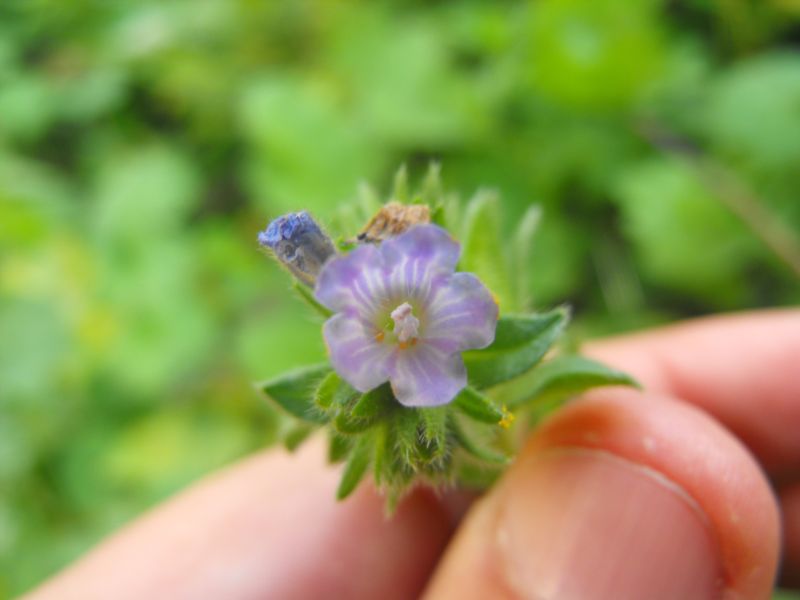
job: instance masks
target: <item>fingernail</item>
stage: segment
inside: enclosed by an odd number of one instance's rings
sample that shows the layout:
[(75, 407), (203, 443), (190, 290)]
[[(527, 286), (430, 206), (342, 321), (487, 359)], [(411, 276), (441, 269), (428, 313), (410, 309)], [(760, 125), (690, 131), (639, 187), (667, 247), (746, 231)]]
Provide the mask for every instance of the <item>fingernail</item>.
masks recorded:
[(501, 572), (514, 592), (522, 598), (569, 600), (640, 600), (713, 599), (722, 597), (722, 565), (719, 549), (702, 510), (680, 487), (657, 472), (604, 452), (581, 449), (550, 450), (513, 467), (525, 470), (524, 477), (515, 477), (512, 485), (500, 485), (492, 502), (497, 508), (496, 537)]

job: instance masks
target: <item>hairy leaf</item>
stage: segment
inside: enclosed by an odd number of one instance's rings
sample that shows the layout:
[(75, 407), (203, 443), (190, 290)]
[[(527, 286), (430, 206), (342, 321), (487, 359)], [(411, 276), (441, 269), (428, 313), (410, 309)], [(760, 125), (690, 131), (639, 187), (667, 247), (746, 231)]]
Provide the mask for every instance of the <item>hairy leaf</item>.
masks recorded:
[(455, 437), (461, 447), (472, 456), (488, 463), (504, 465), (509, 463), (511, 459), (507, 456), (502, 454), (474, 441), (469, 437), (464, 428), (456, 419), (453, 419), (452, 429)]
[(463, 356), (468, 372), (470, 384), (479, 390), (506, 381), (523, 373), (538, 363), (562, 332), (568, 320), (568, 311), (562, 307), (549, 312), (536, 315), (509, 315), (499, 319), (494, 343), (486, 349), (466, 352)]
[(327, 421), (327, 417), (318, 410), (314, 403), (315, 392), (320, 381), (330, 372), (330, 368), (326, 363), (302, 368), (291, 371), (267, 382), (259, 384), (259, 388), (272, 400), (292, 415), (299, 418), (312, 423), (323, 423)]
[(556, 401), (582, 392), (594, 387), (609, 385), (618, 385), (639, 386), (627, 373), (612, 369), (601, 364), (583, 357), (574, 355), (557, 357), (537, 367), (531, 380), (531, 386), (527, 395), (509, 403), (510, 408), (515, 408), (524, 404)]

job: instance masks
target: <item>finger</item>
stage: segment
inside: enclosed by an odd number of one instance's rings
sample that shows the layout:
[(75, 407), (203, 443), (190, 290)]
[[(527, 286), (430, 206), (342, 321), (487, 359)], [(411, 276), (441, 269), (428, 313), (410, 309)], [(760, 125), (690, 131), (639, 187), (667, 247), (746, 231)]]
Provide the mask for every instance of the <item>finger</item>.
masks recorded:
[(193, 598), (258, 599), (268, 596), (281, 599), (330, 597), (353, 598), (410, 598), (418, 595), (449, 538), (453, 524), (441, 503), (429, 493), (420, 490), (403, 502), (392, 519), (385, 518), (383, 501), (366, 486), (345, 503), (337, 504), (334, 499), (339, 473), (325, 467), (320, 444), (313, 444), (295, 456), (276, 451), (260, 454), (200, 483), (129, 527), (31, 595), (28, 600), (70, 600), (166, 598), (177, 600)]
[(427, 592), (427, 598), (511, 598), (617, 600), (695, 598), (768, 599), (776, 567), (779, 525), (776, 505), (766, 481), (746, 450), (719, 425), (689, 405), (652, 396), (616, 393), (577, 402), (555, 415), (534, 434), (516, 462), (485, 498), (476, 504), (448, 550)]
[(781, 509), (783, 517), (784, 531), (784, 563), (782, 567), (782, 580), (785, 585), (800, 587), (800, 484), (796, 484), (782, 491), (781, 496)]
[(684, 399), (706, 410), (737, 435), (755, 454), (772, 476), (781, 481), (797, 479), (800, 465), (800, 377), (800, 310), (776, 310), (756, 313), (702, 319), (641, 334), (626, 336), (587, 345), (586, 350), (592, 356), (631, 373), (641, 381), (648, 390)]

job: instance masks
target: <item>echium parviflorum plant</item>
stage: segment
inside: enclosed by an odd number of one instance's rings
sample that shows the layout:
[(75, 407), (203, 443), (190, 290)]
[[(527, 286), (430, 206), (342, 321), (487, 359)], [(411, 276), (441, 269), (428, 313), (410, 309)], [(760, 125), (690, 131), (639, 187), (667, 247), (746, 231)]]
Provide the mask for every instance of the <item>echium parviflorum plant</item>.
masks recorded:
[(321, 331), (328, 353), (329, 363), (308, 366), (259, 385), (261, 390), (296, 421), (284, 441), (292, 449), (316, 429), (324, 429), (329, 439), (329, 460), (346, 463), (337, 496), (345, 499), (370, 470), (377, 487), (385, 493), (390, 511), (402, 495), (419, 481), (438, 487), (458, 485), (481, 488), (490, 485), (514, 455), (525, 433), (540, 417), (571, 396), (597, 385), (634, 384), (628, 376), (579, 356), (554, 350), (570, 317), (566, 306), (542, 312), (525, 311), (530, 264), (526, 254), (538, 222), (538, 209), (533, 206), (521, 220), (514, 235), (506, 239), (500, 232), (499, 202), (491, 193), (479, 192), (461, 215), (459, 200), (442, 192), (437, 168), (432, 167), (416, 193), (410, 193), (404, 168), (398, 173), (391, 198), (383, 206), (369, 190), (337, 220), (341, 236), (336, 243), (307, 211), (301, 211), (276, 218), (257, 239), (292, 274), (295, 291), (324, 318)]

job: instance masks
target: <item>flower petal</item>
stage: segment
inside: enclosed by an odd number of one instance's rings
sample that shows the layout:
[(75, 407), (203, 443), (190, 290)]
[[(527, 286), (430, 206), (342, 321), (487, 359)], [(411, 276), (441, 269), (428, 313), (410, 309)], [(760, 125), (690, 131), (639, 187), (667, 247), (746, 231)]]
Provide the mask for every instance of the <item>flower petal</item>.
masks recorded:
[(395, 350), (391, 345), (376, 341), (372, 335), (358, 318), (340, 312), (324, 323), (323, 334), (329, 353), (332, 366), (339, 375), (360, 392), (367, 392), (388, 380)]
[(391, 281), (393, 291), (406, 293), (423, 290), (429, 285), (436, 274), (452, 273), (459, 259), (460, 245), (445, 230), (435, 225), (417, 225), (398, 236), (388, 239), (381, 244), (380, 251), (384, 260), (384, 268)]
[(317, 280), (315, 295), (318, 301), (331, 310), (338, 312), (356, 313), (364, 317), (373, 314), (385, 297), (386, 292), (382, 270), (382, 257), (378, 249), (371, 245), (362, 245), (347, 254), (333, 258), (326, 263)]
[(455, 274), (445, 283), (439, 287), (430, 301), (423, 334), (424, 342), (433, 346), (441, 351), (449, 353), (486, 347), (493, 342), (498, 318), (498, 307), (491, 294), (475, 275), (461, 272)]
[(398, 352), (390, 382), (395, 396), (400, 403), (408, 407), (432, 407), (449, 403), (467, 385), (467, 372), (459, 354), (444, 354), (429, 346), (419, 344), (414, 348)]

